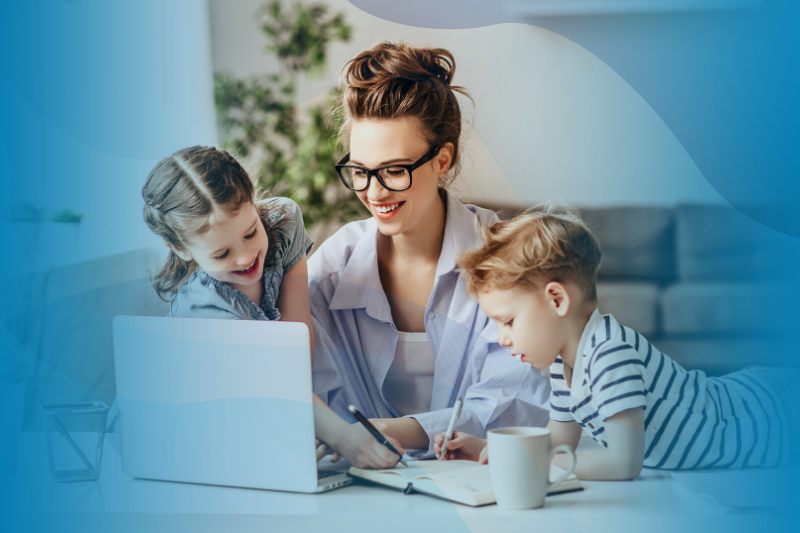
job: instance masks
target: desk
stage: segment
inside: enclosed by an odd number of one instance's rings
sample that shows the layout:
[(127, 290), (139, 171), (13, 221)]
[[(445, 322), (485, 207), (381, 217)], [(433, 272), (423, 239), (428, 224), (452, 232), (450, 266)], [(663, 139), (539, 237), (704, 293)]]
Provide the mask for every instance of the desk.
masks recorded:
[(647, 470), (634, 482), (583, 482), (585, 491), (549, 497), (543, 509), (522, 511), (505, 511), (495, 505), (473, 508), (421, 495), (405, 495), (389, 488), (355, 485), (325, 493), (313, 495), (141, 480), (124, 476), (119, 455), (114, 447), (105, 443), (101, 480), (95, 482), (57, 483), (49, 478), (44, 433), (22, 433), (16, 477), (2, 479), (2, 502), (13, 514), (14, 528), (1, 528), (4, 532), (73, 531), (112, 531), (116, 533), (131, 531), (260, 532), (306, 531), (392, 533), (459, 533), (536, 531), (541, 532), (667, 532), (676, 533), (785, 530), (785, 517), (774, 514), (737, 513), (697, 495), (673, 479), (668, 472)]

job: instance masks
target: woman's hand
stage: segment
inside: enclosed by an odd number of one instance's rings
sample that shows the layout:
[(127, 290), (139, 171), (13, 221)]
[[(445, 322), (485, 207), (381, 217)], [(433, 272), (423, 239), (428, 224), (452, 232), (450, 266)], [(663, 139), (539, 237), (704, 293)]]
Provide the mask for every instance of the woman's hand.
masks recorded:
[[(401, 457), (392, 452), (385, 446), (377, 441), (361, 424), (357, 423), (350, 426), (340, 437), (336, 452), (331, 460), (335, 463), (341, 457), (347, 459), (350, 464), (359, 468), (368, 468), (383, 469), (393, 467)], [(400, 454), (405, 454), (405, 451), (397, 440), (390, 437), (386, 437)]]
[(316, 457), (318, 461), (330, 454), (335, 453), (333, 449), (328, 446), (327, 444), (323, 443), (316, 438)]
[[(477, 461), (483, 464), (488, 463), (487, 440), (483, 439), (461, 432), (453, 431), (453, 437), (446, 443), (446, 449), (445, 460), (464, 460)], [(437, 458), (440, 456), (442, 444), (446, 433), (439, 433), (434, 438), (434, 450)]]

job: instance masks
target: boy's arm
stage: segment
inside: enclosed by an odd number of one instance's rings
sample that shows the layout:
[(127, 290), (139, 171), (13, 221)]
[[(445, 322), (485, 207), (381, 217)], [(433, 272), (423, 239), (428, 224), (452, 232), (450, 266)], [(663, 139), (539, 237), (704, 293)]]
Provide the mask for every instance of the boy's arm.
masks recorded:
[(580, 439), (581, 431), (580, 425), (576, 421), (563, 422), (555, 420), (551, 418), (546, 428), (551, 431), (551, 445), (554, 447), (564, 444), (566, 444), (575, 450), (577, 447)]
[[(605, 420), (605, 439), (608, 445), (606, 449), (581, 452), (576, 455), (576, 465), (573, 473), (580, 479), (587, 480), (631, 480), (638, 476), (642, 469), (644, 456), (644, 421), (643, 408), (634, 408), (619, 412)], [(552, 463), (566, 469), (569, 465), (568, 457), (564, 454), (557, 454)], [(554, 436), (553, 445), (557, 445)]]

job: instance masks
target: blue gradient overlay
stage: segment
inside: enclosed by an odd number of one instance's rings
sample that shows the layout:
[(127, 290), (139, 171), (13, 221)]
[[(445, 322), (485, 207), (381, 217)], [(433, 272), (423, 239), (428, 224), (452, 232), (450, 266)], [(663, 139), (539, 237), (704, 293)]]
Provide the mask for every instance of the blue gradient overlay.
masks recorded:
[[(5, 4), (0, 26), (3, 60), (0, 69), (0, 237), (3, 251), (0, 297), (0, 358), (0, 528), (4, 531), (112, 531), (232, 529), (318, 530), (320, 514), (335, 529), (352, 529), (354, 521), (380, 520), (384, 531), (470, 531), (458, 510), (420, 497), (409, 505), (399, 493), (397, 507), (384, 508), (385, 498), (365, 499), (360, 515), (346, 514), (335, 492), (319, 499), (279, 493), (254, 503), (263, 506), (263, 515), (249, 515), (258, 493), (232, 488), (205, 510), (197, 507), (203, 488), (127, 478), (118, 467), (106, 471), (113, 494), (94, 482), (58, 484), (50, 480), (39, 405), (85, 401), (114, 402), (116, 394), (111, 343), (111, 319), (120, 314), (166, 315), (167, 306), (154, 299), (143, 272), (157, 263), (144, 248), (158, 245), (141, 220), (141, 184), (157, 160), (187, 145), (217, 143), (207, 5), (193, 1), (116, 3), (80, 0), (38, 0)], [(795, 204), (800, 197), (797, 149), (800, 133), (799, 7), (793, 1), (766, 1), (746, 9), (567, 16), (527, 16), (503, 3), (453, 0), (390, 2), (359, 0), (350, 3), (377, 17), (413, 27), (452, 29), (511, 23), (537, 25), (569, 39), (609, 66), (641, 96), (675, 136), (712, 187), (729, 203), (727, 210), (709, 219), (693, 219), (687, 210), (677, 230), (698, 246), (695, 262), (644, 267), (624, 261), (604, 266), (662, 284), (679, 276), (693, 282), (726, 281), (763, 287), (729, 318), (768, 333), (747, 339), (748, 360), (797, 369), (798, 279), (800, 221)], [(654, 515), (620, 517), (619, 524), (593, 524), (591, 509), (574, 509), (564, 530), (716, 531), (713, 513), (672, 514), (653, 524)], [(757, 485), (733, 476), (731, 489), (746, 499), (777, 493), (784, 508), (795, 504), (797, 477), (786, 471), (766, 474)], [(513, 153), (525, 153), (524, 138), (506, 145), (486, 143), (511, 186), (522, 193), (537, 186), (515, 169)], [(783, 510), (730, 511), (741, 528), (787, 530), (795, 524)], [(191, 419), (199, 405), (159, 411), (165, 416)], [(66, 209), (83, 216), (81, 223), (55, 222), (52, 217)], [(721, 334), (720, 344), (741, 345), (741, 336)], [(11, 358), (30, 354), (21, 368)]]

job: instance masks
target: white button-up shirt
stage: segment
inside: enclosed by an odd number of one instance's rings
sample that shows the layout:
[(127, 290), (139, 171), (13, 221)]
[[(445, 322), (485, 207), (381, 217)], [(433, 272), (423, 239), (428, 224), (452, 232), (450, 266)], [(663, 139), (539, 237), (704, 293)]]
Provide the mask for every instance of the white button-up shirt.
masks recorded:
[[(436, 271), (434, 285), (425, 312), (425, 330), (436, 361), (430, 412), (411, 415), (419, 422), (430, 438), (429, 449), (410, 452), (414, 457), (430, 457), (433, 453), (433, 435), (446, 431), (457, 397), (464, 397), (464, 409), (456, 425), (456, 430), (483, 437), (489, 428), (510, 426), (545, 426), (548, 420), (550, 387), (547, 376), (510, 355), (508, 349), (498, 345), (499, 332), (496, 325), (465, 292), (466, 283), (456, 270), (455, 260), (460, 251), (480, 246), (481, 238), (476, 229), (476, 219), (485, 226), (496, 222), (498, 217), (491, 211), (463, 204), (447, 192), (447, 211), (443, 245)], [(382, 386), (394, 358), (399, 337), (386, 296), (381, 287), (376, 252), (377, 224), (373, 218), (348, 224), (323, 244), (309, 259), (309, 291), (316, 345), (314, 372), (314, 390), (334, 411), (351, 421), (347, 406), (353, 404), (367, 417), (390, 418), (399, 416), (383, 397)]]

